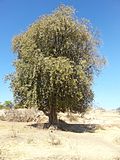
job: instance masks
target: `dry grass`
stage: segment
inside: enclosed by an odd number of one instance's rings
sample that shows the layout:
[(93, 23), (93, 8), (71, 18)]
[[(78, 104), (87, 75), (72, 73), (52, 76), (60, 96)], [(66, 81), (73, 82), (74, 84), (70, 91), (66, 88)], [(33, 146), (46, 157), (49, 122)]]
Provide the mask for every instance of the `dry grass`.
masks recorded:
[[(62, 123), (62, 125), (67, 125), (67, 131), (57, 130), (53, 128), (45, 129), (37, 129), (37, 125), (33, 125), (35, 122), (12, 122), (0, 121), (0, 160), (58, 160), (120, 160), (120, 127), (119, 129), (120, 123), (120, 117), (117, 113), (107, 112), (102, 112), (96, 111), (95, 113), (96, 119), (88, 119), (87, 122), (89, 124), (84, 124), (84, 118), (80, 118), (77, 114), (77, 121), (70, 122), (70, 120), (66, 118), (66, 114), (61, 114), (61, 119), (66, 119), (66, 123)], [(93, 133), (88, 132), (90, 128), (85, 128), (91, 125), (91, 126), (96, 126)], [(86, 117), (90, 117), (93, 113), (88, 115)], [(99, 122), (99, 124), (94, 124), (94, 122)]]
[(31, 121), (41, 122), (46, 119), (46, 117), (42, 111), (38, 111), (38, 110), (33, 108), (29, 109), (25, 109), (26, 108), (22, 109), (16, 109), (10, 110), (12, 109), (8, 110), (4, 110), (6, 109), (0, 110), (0, 120), (6, 121), (17, 122), (33, 122)]
[(75, 114), (68, 112), (66, 117), (68, 118), (70, 122), (74, 121), (78, 121), (78, 118)]

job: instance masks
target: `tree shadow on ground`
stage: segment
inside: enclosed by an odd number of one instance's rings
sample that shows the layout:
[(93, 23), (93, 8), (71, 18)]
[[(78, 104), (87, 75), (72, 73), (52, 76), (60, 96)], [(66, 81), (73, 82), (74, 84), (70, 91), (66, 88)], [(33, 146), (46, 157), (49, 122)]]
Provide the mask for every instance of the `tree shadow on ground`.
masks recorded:
[[(92, 133), (96, 132), (94, 131), (100, 128), (100, 129), (104, 129), (102, 128), (101, 127), (101, 126), (97, 124), (71, 124), (64, 122), (66, 121), (60, 120), (59, 119), (59, 123), (57, 125), (57, 129), (60, 130), (68, 132), (82, 133), (87, 132)], [(48, 129), (50, 127), (49, 123), (35, 123), (30, 125), (28, 126), (30, 126), (41, 129)]]

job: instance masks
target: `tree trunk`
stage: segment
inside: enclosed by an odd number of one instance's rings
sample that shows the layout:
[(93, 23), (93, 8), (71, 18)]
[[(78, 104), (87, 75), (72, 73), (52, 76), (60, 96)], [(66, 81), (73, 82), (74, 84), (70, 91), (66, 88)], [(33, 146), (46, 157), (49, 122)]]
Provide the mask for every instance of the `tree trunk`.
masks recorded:
[(52, 125), (57, 125), (57, 119), (56, 106), (51, 106), (50, 109), (49, 120), (49, 124)]
[(53, 81), (54, 90), (52, 94), (51, 101), (51, 103), (49, 103), (50, 107), (49, 121), (49, 125), (52, 126), (50, 125), (57, 126), (57, 116), (56, 103), (56, 87), (54, 82)]

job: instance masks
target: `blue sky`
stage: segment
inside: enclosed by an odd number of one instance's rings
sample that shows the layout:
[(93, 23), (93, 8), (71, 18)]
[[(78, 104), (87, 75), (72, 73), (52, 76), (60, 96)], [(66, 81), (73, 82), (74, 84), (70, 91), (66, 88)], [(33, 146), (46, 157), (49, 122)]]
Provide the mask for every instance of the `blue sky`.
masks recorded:
[(4, 80), (5, 75), (10, 73), (14, 71), (12, 63), (16, 56), (12, 53), (12, 49), (11, 42), (13, 37), (18, 34), (26, 30), (28, 26), (32, 23), (39, 17), (44, 14), (48, 14), (61, 4), (70, 5), (74, 7), (77, 11), (78, 18), (84, 17), (90, 20), (93, 26), (99, 30), (100, 32), (103, 43), (100, 49), (101, 54), (107, 57), (108, 63), (99, 76), (95, 78), (93, 88), (95, 95), (95, 104), (101, 107), (104, 107), (108, 109), (115, 108), (120, 106), (120, 0), (0, 0), (0, 102), (4, 102), (6, 100), (12, 100), (13, 98), (12, 93), (9, 87), (9, 82), (5, 83)]

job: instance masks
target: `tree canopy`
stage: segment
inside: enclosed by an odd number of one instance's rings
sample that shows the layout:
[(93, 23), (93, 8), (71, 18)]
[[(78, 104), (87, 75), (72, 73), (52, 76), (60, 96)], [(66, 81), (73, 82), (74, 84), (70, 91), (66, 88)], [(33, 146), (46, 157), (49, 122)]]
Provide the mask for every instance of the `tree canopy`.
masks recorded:
[(43, 110), (47, 114), (49, 114), (49, 120), (51, 124), (56, 123), (57, 119), (57, 112), (62, 111), (70, 110), (72, 112), (81, 112), (85, 111), (87, 107), (91, 104), (94, 95), (91, 88), (92, 86), (94, 75), (100, 70), (103, 65), (105, 61), (98, 53), (98, 49), (100, 42), (96, 33), (90, 24), (88, 20), (81, 19), (79, 20), (75, 17), (75, 13), (74, 8), (62, 5), (59, 8), (49, 15), (45, 15), (40, 18), (34, 23), (23, 33), (17, 36), (13, 40), (13, 51), (17, 54), (17, 58), (14, 63), (16, 71), (11, 78), (11, 84), (14, 94), (15, 100), (19, 103), (24, 106), (31, 107), (35, 106)]

